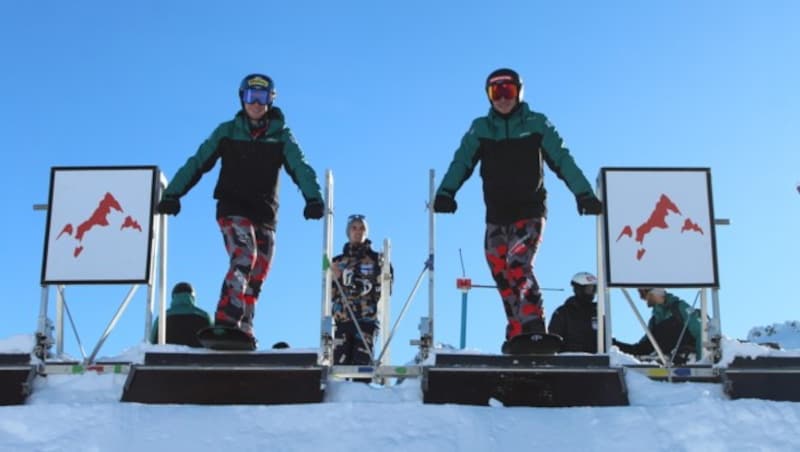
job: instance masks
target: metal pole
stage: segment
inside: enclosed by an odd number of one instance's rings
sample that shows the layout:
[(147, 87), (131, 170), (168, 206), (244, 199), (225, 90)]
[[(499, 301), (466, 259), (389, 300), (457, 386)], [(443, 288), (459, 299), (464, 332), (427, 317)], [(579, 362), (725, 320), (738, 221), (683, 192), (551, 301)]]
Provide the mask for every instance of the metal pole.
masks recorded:
[[(674, 362), (674, 359), (678, 352), (689, 323), (691, 319), (691, 315), (693, 315), (696, 304), (697, 304), (698, 298), (701, 299), (701, 307), (705, 302), (705, 289), (701, 287), (696, 295), (691, 306), (691, 310), (692, 314), (688, 314), (686, 319), (683, 324), (682, 328), (677, 341), (673, 350), (670, 358), (670, 362)], [(705, 336), (705, 332), (701, 332), (701, 337)], [(705, 309), (701, 309), (701, 312), (706, 310)], [(701, 355), (698, 359), (703, 357)], [(680, 318), (676, 319), (680, 321)], [(705, 353), (702, 350), (701, 353)]]
[(64, 353), (64, 301), (63, 294), (64, 286), (59, 284), (56, 291), (56, 320), (55, 324), (56, 354), (58, 357), (62, 357)]
[(435, 196), (435, 170), (430, 168), (429, 175), (429, 202), (428, 206), (429, 216), (429, 255), (428, 276), (428, 293), (429, 303), (428, 322), (429, 324), (428, 329), (429, 341), (430, 346), (434, 346), (434, 321), (435, 299), (434, 259), (435, 251), (435, 217), (433, 207)]
[(42, 285), (41, 295), (40, 300), (40, 309), (39, 316), (37, 324), (37, 331), (44, 337), (48, 336), (47, 325), (47, 318), (49, 287), (46, 285)]
[[(90, 356), (85, 360), (87, 364), (93, 363), (96, 356), (105, 341), (113, 329), (129, 303), (138, 289), (139, 285), (133, 285), (115, 314), (109, 323), (95, 347)], [(161, 329), (159, 333), (159, 336), (166, 333)], [(161, 321), (165, 323), (165, 319)]]
[(375, 362), (380, 363), (384, 355), (384, 351), (388, 349), (388, 345), (393, 337), (397, 327), (404, 316), (420, 285), (426, 271), (430, 272), (430, 262), (426, 262), (425, 267), (418, 277), (414, 285), (411, 293), (403, 305), (400, 313), (398, 317), (395, 321), (387, 338), (387, 348), (383, 350), (378, 358)]
[[(323, 256), (328, 258), (329, 261), (332, 257), (332, 245), (333, 211), (333, 179), (332, 172), (329, 168), (325, 174), (325, 203), (326, 205), (323, 226)], [(322, 274), (322, 288), (321, 313), (322, 317), (327, 316), (330, 312), (331, 278), (330, 273), (323, 267)]]
[(607, 309), (610, 307), (607, 304), (609, 292), (606, 287), (605, 276), (604, 243), (604, 238), (602, 221), (602, 217), (598, 215), (596, 227), (596, 254), (598, 273), (597, 285), (598, 285), (597, 319), (596, 323), (597, 331), (597, 353), (607, 353), (610, 347), (610, 339), (611, 337), (609, 316)]
[(467, 317), (467, 302), (468, 294), (467, 290), (462, 292), (461, 315), (461, 320), (460, 343), (460, 349), (464, 349), (466, 341)]
[(148, 282), (148, 290), (145, 305), (144, 338), (142, 342), (148, 342), (151, 334), (154, 299), (156, 295), (154, 282), (156, 279), (157, 266), (152, 264), (159, 258), (160, 236), (160, 215), (152, 215), (154, 239), (150, 246), (151, 247), (150, 278)]
[[(167, 331), (166, 320), (167, 303), (166, 298), (167, 272), (168, 227), (168, 222), (167, 215), (158, 215), (159, 219), (159, 243), (160, 249), (159, 253), (160, 269), (158, 282), (159, 288), (159, 324), (158, 329), (159, 333), (157, 339), (158, 344), (162, 345), (166, 344)], [(167, 180), (164, 174), (160, 173), (160, 195), (167, 186)], [(149, 334), (144, 340), (149, 341)]]
[(86, 353), (79, 335), (78, 330), (70, 311), (66, 299), (65, 295), (63, 293), (63, 285), (58, 289), (62, 291), (62, 295), (64, 311), (69, 321), (82, 357), (82, 358), (86, 359)]
[(600, 198), (604, 205), (603, 214), (597, 217), (596, 228), (596, 249), (598, 289), (597, 316), (597, 353), (608, 353), (612, 344), (610, 293), (606, 283), (606, 276), (607, 272), (605, 256), (605, 218), (607, 214), (608, 205), (607, 200), (603, 198), (604, 187), (602, 182), (602, 178), (598, 174), (596, 195)]
[(159, 333), (157, 338), (158, 344), (166, 344), (166, 322), (167, 300), (166, 302), (167, 268), (168, 229), (168, 220), (166, 215), (160, 215), (161, 219), (160, 244), (160, 270), (158, 283), (159, 287), (159, 325), (158, 329)]
[(722, 331), (721, 328), (720, 309), (719, 300), (719, 288), (712, 288), (711, 295), (712, 293), (712, 302), (713, 316), (712, 323), (715, 330), (714, 332), (716, 336), (717, 335), (721, 336)]
[[(381, 297), (379, 305), (380, 318), (380, 325), (384, 327), (389, 325), (391, 320), (391, 293), (393, 281), (392, 282), (391, 261), (391, 243), (388, 238), (383, 241), (381, 288)], [(379, 329), (379, 335), (381, 342), (381, 350), (387, 362), (391, 362), (390, 351), (388, 347), (387, 334)]]
[(331, 289), (332, 281), (331, 274), (328, 270), (329, 263), (332, 258), (333, 229), (334, 213), (333, 207), (334, 199), (334, 183), (332, 170), (327, 169), (325, 173), (325, 211), (323, 225), (323, 231), (322, 252), (323, 256), (322, 277), (320, 331), (320, 360), (325, 360), (330, 353), (328, 348), (331, 343), (334, 334), (333, 330), (334, 326), (331, 313)]
[[(707, 355), (706, 349), (706, 345), (708, 340), (708, 327), (709, 327), (707, 319), (708, 308), (707, 295), (706, 288), (702, 288), (700, 300), (701, 304), (701, 344), (703, 345), (701, 351), (701, 356), (697, 357), (699, 361), (699, 359), (704, 359)], [(687, 320), (687, 326), (688, 324), (688, 318)]]
[[(659, 357), (666, 366), (670, 367), (672, 361), (668, 362), (663, 352), (648, 327), (635, 305), (632, 299), (625, 288), (623, 288), (622, 291), (626, 298), (644, 331), (653, 346)], [(670, 382), (671, 380), (671, 372), (670, 374)]]

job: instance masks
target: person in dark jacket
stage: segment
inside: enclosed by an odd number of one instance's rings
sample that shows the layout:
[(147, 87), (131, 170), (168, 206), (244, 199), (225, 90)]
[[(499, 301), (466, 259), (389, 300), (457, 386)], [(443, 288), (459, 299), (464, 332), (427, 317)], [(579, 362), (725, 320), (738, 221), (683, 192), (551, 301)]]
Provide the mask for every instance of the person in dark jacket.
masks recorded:
[(374, 337), (378, 330), (377, 311), (382, 289), (381, 275), (383, 262), (382, 255), (373, 250), (368, 235), (368, 225), (363, 215), (350, 215), (348, 219), (346, 230), (348, 241), (344, 246), (342, 254), (335, 256), (332, 261), (331, 268), (335, 280), (332, 286), (332, 314), (335, 324), (335, 338), (342, 341), (334, 349), (334, 364), (351, 365), (371, 364), (374, 341)]
[(486, 227), (484, 245), (486, 259), (501, 296), (507, 319), (505, 335), (507, 340), (524, 333), (540, 333), (545, 331), (543, 306), (540, 288), (533, 271), (533, 265), (544, 227), (547, 212), (544, 182), (544, 163), (562, 180), (576, 197), (579, 214), (598, 215), (602, 213), (602, 203), (595, 195), (589, 182), (576, 164), (555, 128), (543, 114), (532, 111), (523, 99), (523, 83), (519, 75), (511, 69), (497, 69), (486, 78), (485, 88), (491, 107), (487, 115), (474, 120), (468, 132), (464, 135), (451, 163), (436, 192), (433, 209), (440, 213), (453, 213), (457, 210), (456, 193), (473, 172), (479, 162), (483, 183), (483, 196), (486, 209)]
[(574, 294), (552, 313), (548, 327), (548, 333), (557, 334), (563, 338), (561, 351), (570, 352), (578, 352), (597, 353), (597, 304), (594, 300), (597, 290), (597, 279), (593, 274), (586, 272), (579, 272), (572, 277), (571, 284)]
[[(647, 301), (648, 307), (652, 308), (652, 315), (648, 323), (648, 327), (662, 351), (669, 356), (673, 355), (677, 346), (674, 365), (684, 363), (693, 352), (698, 359), (702, 356), (702, 326), (698, 312), (680, 298), (660, 288), (638, 288), (640, 299)], [(614, 339), (612, 344), (617, 346), (621, 352), (638, 356), (651, 354), (655, 349), (646, 334), (636, 344), (630, 344), (618, 341)]]
[[(170, 306), (166, 313), (166, 343), (184, 345), (192, 347), (202, 347), (196, 336), (197, 331), (212, 326), (211, 318), (206, 311), (196, 306), (195, 290), (188, 282), (182, 282), (175, 285), (172, 291), (172, 297)], [(158, 333), (159, 319), (157, 316), (150, 334), (150, 342), (154, 344), (158, 343)]]
[(264, 74), (249, 74), (241, 81), (239, 89), (240, 110), (232, 120), (220, 124), (178, 171), (165, 189), (156, 211), (161, 214), (177, 215), (180, 211), (180, 199), (221, 159), (221, 167), (213, 196), (217, 201), (216, 216), (230, 260), (230, 266), (223, 283), (214, 319), (216, 325), (236, 327), (252, 336), (255, 306), (272, 260), (278, 209), (278, 187), (280, 171), (283, 167), (301, 192), (306, 202), (303, 214), (306, 219), (320, 219), (324, 214), (324, 206), (316, 173), (306, 161), (304, 155), (284, 121), (284, 114), (272, 104), (276, 94), (273, 80)]

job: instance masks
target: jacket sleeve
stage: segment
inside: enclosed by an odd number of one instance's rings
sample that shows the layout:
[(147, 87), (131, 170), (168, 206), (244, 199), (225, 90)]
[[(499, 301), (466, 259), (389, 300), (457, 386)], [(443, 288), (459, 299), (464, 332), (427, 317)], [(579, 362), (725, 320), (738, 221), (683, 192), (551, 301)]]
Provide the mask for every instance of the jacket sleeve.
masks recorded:
[(646, 334), (639, 341), (634, 344), (629, 344), (618, 342), (616, 344), (622, 352), (629, 354), (638, 356), (641, 355), (647, 355), (654, 352), (654, 348), (648, 338)]
[(478, 161), (478, 152), (480, 145), (479, 136), (479, 132), (481, 124), (481, 118), (474, 120), (469, 131), (463, 136), (460, 146), (455, 152), (453, 159), (436, 193), (438, 195), (444, 195), (454, 198), (456, 193), (467, 179), (471, 176)]
[(206, 320), (207, 323), (209, 327), (213, 325), (211, 317), (207, 312), (203, 310), (198, 308), (199, 312), (200, 311), (199, 315)]
[(563, 338), (567, 331), (566, 319), (562, 308), (557, 308), (553, 313), (550, 319), (548, 326), (548, 332), (551, 334), (557, 334)]
[(196, 153), (188, 159), (184, 165), (180, 168), (170, 182), (164, 192), (163, 197), (170, 197), (179, 198), (186, 194), (192, 187), (198, 183), (203, 174), (211, 170), (215, 165), (219, 157), (218, 151), (218, 147), (221, 140), (230, 135), (233, 122), (231, 121), (222, 124), (216, 128), (209, 138), (206, 139), (199, 147)]
[[(339, 301), (342, 295), (339, 289), (339, 285), (333, 280), (335, 277), (331, 271), (331, 299), (333, 303)], [(331, 261), (331, 266), (339, 266), (343, 255), (339, 255), (334, 257)]]
[(543, 155), (548, 166), (567, 186), (574, 195), (578, 195), (587, 192), (594, 193), (591, 185), (575, 162), (568, 149), (553, 124), (542, 114), (538, 113), (534, 113), (537, 123), (541, 129)]
[[(374, 290), (372, 296), (372, 300), (376, 307), (380, 300), (382, 293), (383, 288), (382, 269), (382, 259), (380, 255), (373, 250), (372, 253), (372, 258), (374, 262), (373, 271), (370, 277), (374, 286)], [(391, 285), (389, 289), (391, 291)]]
[(308, 202), (313, 200), (322, 201), (322, 196), (316, 173), (313, 169), (307, 162), (303, 153), (289, 129), (285, 127), (282, 132), (281, 137), (281, 141), (285, 144), (283, 149), (286, 171), (300, 190), (304, 199)]
[(702, 355), (703, 344), (702, 343), (702, 325), (697, 311), (695, 310), (683, 300), (679, 300), (680, 314), (683, 322), (686, 323), (688, 317), (688, 322), (687, 329), (689, 333), (691, 333), (695, 340), (695, 352), (698, 360)]

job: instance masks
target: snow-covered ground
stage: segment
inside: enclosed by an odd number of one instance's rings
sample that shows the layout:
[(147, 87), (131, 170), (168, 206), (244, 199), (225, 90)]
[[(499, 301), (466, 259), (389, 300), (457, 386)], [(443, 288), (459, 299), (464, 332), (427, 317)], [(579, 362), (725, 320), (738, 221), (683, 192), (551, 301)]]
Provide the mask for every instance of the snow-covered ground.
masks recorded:
[[(323, 404), (268, 406), (225, 406), (147, 405), (119, 402), (126, 376), (119, 374), (52, 375), (35, 381), (34, 391), (25, 405), (0, 407), (0, 451), (95, 451), (148, 452), (185, 450), (198, 451), (363, 451), (519, 451), (536, 450), (559, 451), (585, 450), (744, 451), (800, 450), (800, 403), (753, 400), (728, 400), (719, 384), (653, 382), (635, 371), (626, 374), (631, 406), (624, 407), (523, 408), (424, 405), (418, 380), (409, 379), (397, 386), (382, 387), (346, 382), (330, 382)], [(751, 330), (749, 340), (781, 343), (783, 351), (728, 339), (723, 341), (723, 365), (735, 355), (800, 355), (797, 321)], [(0, 352), (27, 352), (34, 345), (32, 337), (23, 335), (0, 340)], [(156, 346), (140, 345), (113, 359), (140, 362), (144, 352)], [(612, 352), (613, 363), (632, 359)], [(160, 351), (185, 348), (164, 345)]]

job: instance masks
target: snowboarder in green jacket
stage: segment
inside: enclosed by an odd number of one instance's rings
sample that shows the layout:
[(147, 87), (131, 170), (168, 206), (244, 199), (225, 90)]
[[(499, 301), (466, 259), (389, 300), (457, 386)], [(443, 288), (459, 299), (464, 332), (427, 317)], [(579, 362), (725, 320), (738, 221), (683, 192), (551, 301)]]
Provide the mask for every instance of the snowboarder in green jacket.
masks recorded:
[[(702, 357), (702, 325), (698, 311), (694, 309), (685, 301), (661, 288), (639, 288), (638, 292), (641, 299), (647, 302), (648, 307), (652, 308), (652, 314), (648, 323), (648, 327), (662, 351), (669, 355), (675, 354), (674, 364), (681, 364), (687, 361), (690, 354), (694, 352), (696, 360)], [(653, 346), (646, 334), (636, 344), (630, 344), (618, 341), (614, 338), (613, 343), (624, 353), (640, 356), (655, 352)]]
[(157, 213), (175, 215), (181, 211), (180, 199), (209, 171), (221, 160), (221, 167), (213, 196), (217, 201), (216, 216), (230, 261), (229, 269), (224, 279), (215, 315), (215, 324), (237, 328), (252, 336), (255, 305), (272, 261), (278, 210), (278, 188), (280, 169), (284, 168), (299, 189), (306, 203), (303, 214), (306, 219), (320, 219), (324, 213), (324, 206), (316, 173), (306, 161), (304, 155), (286, 124), (281, 110), (272, 104), (276, 94), (274, 81), (268, 76), (263, 74), (249, 74), (241, 81), (238, 92), (241, 109), (232, 120), (220, 124), (178, 171), (165, 190), (157, 208)]
[(468, 132), (464, 135), (451, 163), (437, 190), (434, 202), (434, 211), (440, 213), (454, 213), (458, 207), (454, 196), (479, 163), (486, 209), (486, 227), (484, 245), (486, 259), (501, 296), (507, 319), (505, 335), (507, 340), (519, 335), (545, 332), (543, 305), (540, 288), (532, 270), (538, 246), (541, 241), (547, 213), (546, 204), (546, 192), (543, 181), (545, 164), (563, 181), (576, 197), (579, 214), (598, 215), (602, 213), (602, 204), (593, 191), (592, 187), (573, 159), (555, 128), (543, 114), (532, 111), (523, 99), (523, 81), (515, 70), (499, 69), (490, 73), (485, 82), (485, 92), (491, 105), (490, 113), (474, 120)]

